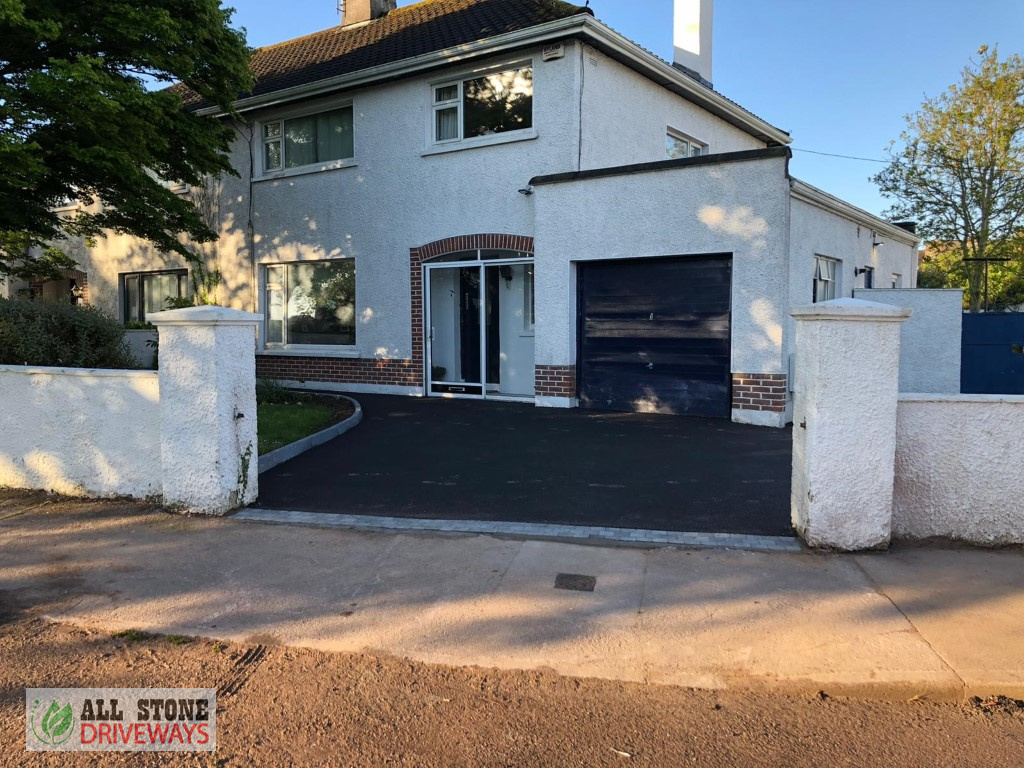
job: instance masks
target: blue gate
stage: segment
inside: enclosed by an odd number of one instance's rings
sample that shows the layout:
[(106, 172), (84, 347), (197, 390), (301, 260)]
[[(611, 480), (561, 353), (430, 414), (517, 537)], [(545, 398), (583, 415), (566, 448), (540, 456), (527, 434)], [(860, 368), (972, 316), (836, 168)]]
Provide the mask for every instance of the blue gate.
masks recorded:
[(1024, 313), (975, 314), (965, 313), (963, 317), (962, 338), (961, 392), (966, 393), (993, 394), (1024, 394)]

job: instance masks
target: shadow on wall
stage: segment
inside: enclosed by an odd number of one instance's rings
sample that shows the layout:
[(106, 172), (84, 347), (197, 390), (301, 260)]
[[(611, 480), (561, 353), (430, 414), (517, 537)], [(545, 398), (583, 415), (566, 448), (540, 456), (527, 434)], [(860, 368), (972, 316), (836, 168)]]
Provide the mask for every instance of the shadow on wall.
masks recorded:
[[(12, 406), (0, 410), (0, 486), (44, 489), (69, 495), (131, 495), (143, 497), (161, 492), (158, 382), (156, 372), (88, 371), (74, 368), (75, 373), (26, 373), (17, 366), (0, 366), (0, 401)], [(63, 369), (35, 369), (41, 371), (58, 371)]]

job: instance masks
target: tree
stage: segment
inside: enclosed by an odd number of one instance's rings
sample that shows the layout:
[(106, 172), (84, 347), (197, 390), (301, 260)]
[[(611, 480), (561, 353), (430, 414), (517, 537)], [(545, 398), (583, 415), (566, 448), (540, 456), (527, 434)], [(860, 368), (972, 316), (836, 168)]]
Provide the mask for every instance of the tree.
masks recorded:
[[(64, 237), (100, 237), (106, 229), (135, 236), (194, 261), (199, 258), (189, 244), (213, 241), (217, 236), (189, 197), (173, 193), (166, 181), (202, 186), (207, 178), (234, 172), (227, 157), (233, 130), (222, 120), (183, 109), (183, 92), (234, 116), (232, 102), (252, 84), (244, 32), (229, 27), (233, 10), (221, 8), (216, 0), (0, 0), (0, 199), (0, 275), (45, 276), (55, 268), (74, 264), (53, 245)], [(74, 215), (54, 209), (76, 200), (84, 205)], [(178, 82), (179, 87), (156, 89), (158, 85)]]
[[(1024, 215), (1024, 59), (1015, 54), (1000, 61), (997, 49), (980, 48), (980, 61), (966, 66), (960, 81), (938, 97), (927, 99), (918, 112), (906, 117), (907, 127), (889, 148), (890, 164), (873, 179), (885, 196), (896, 201), (886, 214), (894, 219), (916, 219), (925, 238), (939, 244), (949, 244), (957, 248), (962, 273), (967, 282), (969, 308), (974, 313), (981, 309), (985, 272), (986, 258), (1020, 258)], [(1009, 269), (1009, 280), (1022, 274)]]

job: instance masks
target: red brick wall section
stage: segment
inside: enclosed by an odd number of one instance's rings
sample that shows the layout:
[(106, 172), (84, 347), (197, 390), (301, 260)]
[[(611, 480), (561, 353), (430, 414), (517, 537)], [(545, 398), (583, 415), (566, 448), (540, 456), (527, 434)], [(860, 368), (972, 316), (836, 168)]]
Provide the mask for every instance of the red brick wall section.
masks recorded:
[(357, 383), (413, 387), (422, 386), (422, 367), (413, 360), (394, 360), (363, 358), (338, 358), (318, 356), (300, 356), (265, 354), (256, 355), (256, 377), (306, 382)]
[(424, 261), (458, 251), (478, 249), (504, 249), (533, 252), (533, 238), (519, 235), (477, 234), (442, 239), (410, 250), (410, 266), (412, 359), (354, 358), (339, 358), (312, 356), (275, 355), (271, 353), (257, 354), (257, 376), (295, 381), (319, 381), (335, 383), (353, 383), (411, 387), (424, 387), (424, 357), (423, 308), (424, 294), (422, 265)]
[(732, 373), (732, 409), (747, 410), (781, 412), (785, 411), (787, 400), (787, 374), (770, 374)]
[(576, 394), (576, 367), (572, 365), (537, 365), (535, 369), (535, 383), (536, 397), (565, 397), (574, 398)]

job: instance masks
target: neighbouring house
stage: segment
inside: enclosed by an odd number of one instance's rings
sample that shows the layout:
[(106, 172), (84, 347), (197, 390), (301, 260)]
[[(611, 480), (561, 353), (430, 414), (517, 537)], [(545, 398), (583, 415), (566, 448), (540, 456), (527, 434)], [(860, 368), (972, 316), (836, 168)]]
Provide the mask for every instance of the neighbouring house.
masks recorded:
[[(850, 295), (855, 288), (915, 287), (918, 239), (909, 228), (895, 226), (789, 176), (790, 136), (713, 90), (710, 37), (711, 0), (677, 0), (675, 62), (664, 61), (601, 23), (589, 9), (554, 0), (430, 0), (398, 9), (389, 0), (346, 0), (342, 25), (254, 52), (256, 87), (236, 103), (246, 122), (238, 124), (232, 162), (241, 175), (216, 181), (213, 208), (221, 238), (205, 257), (221, 275), (219, 302), (264, 315), (257, 342), (257, 373), (308, 387), (428, 396), (523, 399), (540, 405), (697, 414), (783, 427), (791, 412), (789, 364), (794, 339), (789, 307)], [(185, 262), (113, 234), (88, 246), (71, 244), (92, 302), (128, 321), (142, 321), (191, 288)], [(214, 111), (182, 90), (189, 109)]]

